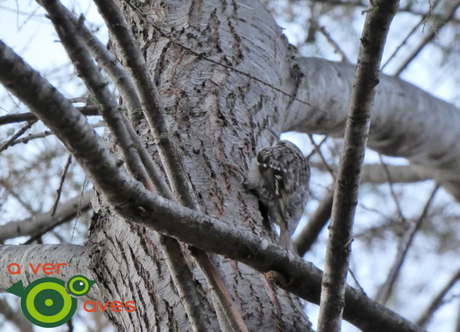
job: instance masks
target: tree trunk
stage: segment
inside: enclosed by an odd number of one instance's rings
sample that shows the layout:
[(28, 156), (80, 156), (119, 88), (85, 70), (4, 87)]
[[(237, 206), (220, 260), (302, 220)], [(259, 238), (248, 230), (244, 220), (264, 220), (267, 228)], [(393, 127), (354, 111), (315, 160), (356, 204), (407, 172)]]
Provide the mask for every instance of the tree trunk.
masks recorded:
[[(130, 8), (126, 8), (126, 14), (157, 84), (167, 116), (171, 136), (179, 152), (182, 163), (202, 212), (262, 237), (276, 241), (274, 230), (263, 222), (256, 197), (244, 188), (239, 177), (230, 172), (221, 161), (234, 164), (245, 170), (257, 151), (271, 143), (272, 137), (267, 127), (280, 133), (291, 98), (251, 78), (256, 77), (293, 95), (300, 78), (296, 60), (297, 52), (289, 45), (271, 16), (259, 3), (248, 2), (228, 4), (216, 1), (212, 3), (171, 1), (167, 3), (156, 1), (151, 5), (139, 6), (141, 12), (150, 13), (149, 17), (160, 32)], [(89, 239), (86, 244), (93, 267), (103, 285), (102, 296), (104, 301), (134, 301), (137, 306), (135, 314), (121, 313), (109, 313), (111, 322), (122, 331), (174, 330), (190, 331), (191, 327), (154, 232), (141, 226), (126, 222), (110, 210), (101, 198), (93, 202), (94, 215)], [(276, 287), (258, 272), (243, 264), (214, 255), (212, 259), (231, 294), (249, 330), (278, 331), (310, 331), (310, 323), (303, 312), (303, 306), (298, 298)], [(188, 262), (202, 296), (202, 307), (215, 331), (220, 330), (209, 287), (189, 256)], [(144, 118), (135, 122), (137, 131), (154, 158), (158, 154)], [(191, 53), (185, 47), (193, 49), (197, 54)]]

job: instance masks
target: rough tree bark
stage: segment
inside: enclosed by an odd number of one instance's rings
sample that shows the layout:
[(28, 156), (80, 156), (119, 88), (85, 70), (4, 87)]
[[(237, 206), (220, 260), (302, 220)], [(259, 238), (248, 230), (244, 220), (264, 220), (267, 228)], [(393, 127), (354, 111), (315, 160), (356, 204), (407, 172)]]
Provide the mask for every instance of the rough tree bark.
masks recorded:
[[(156, 81), (167, 116), (171, 137), (179, 151), (182, 163), (201, 209), (206, 214), (263, 237), (274, 237), (274, 232), (263, 223), (255, 197), (246, 191), (239, 182), (239, 178), (232, 175), (220, 160), (238, 165), (246, 169), (255, 152), (271, 143), (267, 127), (281, 133), (287, 108), (292, 98), (254, 80), (250, 76), (256, 77), (275, 87), (293, 95), (300, 78), (297, 62), (290, 59), (298, 53), (291, 48), (267, 11), (259, 3), (245, 2), (240, 3), (158, 2), (138, 7), (160, 29), (161, 34), (138, 13), (121, 1), (129, 21)], [(130, 299), (143, 304), (138, 315), (113, 314), (110, 321), (121, 330), (138, 331), (173, 327), (181, 331), (191, 330), (186, 314), (166, 265), (159, 245), (152, 231), (134, 224), (128, 224), (108, 209), (102, 199), (93, 202), (94, 216), (87, 248), (99, 280), (104, 280), (103, 299), (126, 301)], [(257, 272), (240, 263), (214, 256), (214, 265), (218, 267), (249, 330), (282, 331), (309, 330), (310, 323), (303, 313), (302, 306), (298, 298), (279, 289)], [(216, 332), (219, 328), (208, 286), (190, 259), (197, 284), (203, 295), (204, 309)], [(155, 157), (157, 152), (145, 120), (136, 122), (136, 131)], [(245, 75), (225, 67), (235, 68), (250, 75)], [(193, 49), (200, 57), (180, 45)], [(116, 53), (118, 46), (112, 45)], [(209, 59), (224, 65), (213, 63)]]
[[(318, 59), (301, 59), (295, 49), (289, 45), (271, 16), (259, 2), (194, 1), (188, 2), (171, 0), (167, 1), (138, 2), (138, 9), (147, 15), (148, 21), (124, 2), (120, 2), (156, 81), (166, 112), (171, 136), (178, 150), (191, 187), (204, 213), (263, 238), (274, 239), (275, 234), (263, 221), (255, 197), (244, 189), (238, 180), (220, 161), (232, 163), (245, 169), (257, 151), (270, 144), (271, 134), (264, 128), (270, 128), (278, 132), (296, 130), (340, 136), (343, 132), (354, 67), (341, 64), (334, 64)], [(112, 323), (121, 331), (166, 330), (192, 330), (153, 231), (133, 223), (124, 222), (104, 201), (103, 197), (96, 195), (92, 203), (94, 211), (89, 237), (85, 244), (90, 260), (88, 266), (97, 275), (100, 301), (135, 301), (138, 305), (135, 314), (107, 312)], [(454, 132), (460, 119), (456, 109), (399, 80), (382, 77), (376, 98), (369, 145), (380, 152), (407, 157), (412, 161), (448, 175), (449, 180), (455, 180), (454, 170), (460, 161), (456, 135), (446, 136), (446, 132)], [(299, 299), (274, 286), (259, 273), (243, 264), (215, 256), (214, 261), (232, 294), (249, 330), (288, 331), (311, 330)], [(204, 279), (190, 260), (206, 313), (215, 330), (219, 329), (209, 290)], [(135, 122), (137, 132), (156, 160), (158, 155), (144, 118)], [(150, 21), (161, 29), (161, 33), (152, 25)], [(116, 45), (111, 46), (117, 52)]]

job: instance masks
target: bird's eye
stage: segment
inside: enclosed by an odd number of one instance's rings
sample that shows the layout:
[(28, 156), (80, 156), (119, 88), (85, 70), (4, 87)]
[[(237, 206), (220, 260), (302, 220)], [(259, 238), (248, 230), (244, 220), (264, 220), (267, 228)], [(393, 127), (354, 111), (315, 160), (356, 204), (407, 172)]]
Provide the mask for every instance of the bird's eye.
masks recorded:
[(67, 287), (68, 291), (72, 294), (76, 296), (82, 296), (86, 294), (87, 294), (91, 287), (95, 282), (96, 281), (89, 280), (85, 277), (80, 275), (72, 277), (69, 281), (68, 280)]

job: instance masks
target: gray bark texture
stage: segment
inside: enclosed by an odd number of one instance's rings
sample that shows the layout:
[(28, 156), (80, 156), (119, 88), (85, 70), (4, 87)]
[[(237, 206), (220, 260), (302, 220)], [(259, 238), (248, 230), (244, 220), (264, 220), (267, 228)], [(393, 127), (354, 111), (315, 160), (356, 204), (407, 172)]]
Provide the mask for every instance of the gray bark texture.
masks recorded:
[[(343, 136), (355, 66), (327, 62), (323, 59), (301, 59), (296, 49), (289, 45), (271, 16), (260, 3), (250, 1), (232, 2), (202, 2), (156, 1), (138, 7), (146, 16), (120, 2), (153, 75), (166, 112), (169, 134), (178, 149), (181, 161), (201, 210), (206, 214), (261, 237), (274, 237), (273, 230), (264, 225), (254, 195), (248, 193), (220, 161), (224, 161), (246, 169), (256, 152), (270, 144), (271, 134), (264, 128), (270, 128), (279, 133), (290, 130), (325, 134), (335, 137)], [(132, 300), (141, 304), (135, 315), (117, 314), (110, 317), (119, 330), (127, 331), (176, 329), (182, 331), (192, 330), (159, 246), (151, 230), (134, 224), (128, 224), (109, 209), (101, 199), (93, 204), (95, 215), (87, 248), (94, 270), (107, 286), (102, 290), (105, 300)], [(439, 170), (447, 164), (424, 150), (447, 151), (449, 136), (441, 141), (446, 129), (426, 132), (431, 112), (425, 119), (421, 113), (435, 109), (437, 120), (455, 109), (408, 84), (388, 77), (381, 77), (373, 113), (369, 146), (385, 154), (402, 156), (429, 169)], [(250, 331), (289, 331), (310, 330), (310, 325), (297, 298), (275, 287), (260, 274), (243, 264), (215, 256), (214, 261)], [(216, 331), (219, 327), (212, 297), (204, 278), (190, 258), (189, 264), (194, 274), (208, 318)], [(137, 131), (153, 156), (158, 160), (157, 152), (145, 119), (134, 122)], [(435, 147), (423, 138), (431, 134)], [(455, 126), (447, 119), (444, 126)], [(116, 54), (117, 46), (112, 44)]]
[[(419, 171), (431, 173), (436, 180), (458, 200), (460, 199), (460, 180), (458, 174), (460, 163), (460, 132), (457, 128), (460, 124), (460, 114), (459, 109), (402, 80), (381, 74), (379, 79), (371, 115), (371, 124), (367, 147), (386, 155), (408, 158), (412, 165), (419, 167)], [(298, 99), (307, 101), (317, 108), (307, 107), (294, 101), (288, 111), (287, 121), (284, 123), (283, 130), (289, 130), (327, 135), (333, 137), (343, 137), (353, 83), (354, 65), (330, 62), (315, 58), (301, 58), (300, 63), (302, 78), (296, 95)]]
[[(275, 233), (263, 223), (256, 197), (245, 190), (240, 181), (221, 161), (231, 163), (246, 169), (256, 152), (270, 144), (272, 137), (267, 127), (281, 133), (287, 106), (292, 100), (287, 94), (293, 95), (300, 78), (296, 50), (289, 45), (271, 16), (259, 3), (245, 2), (240, 3), (158, 2), (138, 7), (150, 20), (145, 22), (144, 17), (121, 2), (129, 22), (154, 77), (165, 110), (169, 135), (178, 150), (182, 164), (201, 211), (208, 215), (262, 237), (274, 239)], [(89, 239), (86, 244), (91, 262), (90, 266), (105, 283), (102, 293), (103, 300), (135, 301), (138, 306), (136, 314), (120, 313), (110, 314), (111, 322), (121, 331), (134, 331), (169, 330), (188, 331), (192, 330), (179, 294), (174, 284), (156, 236), (151, 230), (135, 224), (127, 223), (109, 209), (102, 197), (93, 201), (94, 215)], [(243, 264), (214, 255), (213, 260), (249, 330), (278, 331), (310, 331), (310, 324), (297, 297), (278, 288), (261, 274)], [(218, 319), (209, 287), (193, 260), (187, 257), (202, 297), (203, 308), (214, 330), (219, 331)], [(145, 118), (135, 122), (136, 130), (154, 158), (159, 157)], [(285, 94), (275, 91), (267, 85), (284, 90)], [(251, 76), (263, 80), (266, 84), (253, 80)], [(197, 54), (192, 53), (182, 46), (193, 49)], [(115, 42), (114, 51), (118, 52)]]
[(366, 16), (360, 42), (359, 52), (345, 131), (343, 151), (342, 150), (336, 181), (325, 258), (317, 332), (340, 332), (345, 301), (345, 289), (353, 238), (353, 226), (356, 208), (358, 201), (358, 192), (364, 157), (371, 121), (371, 111), (375, 93), (375, 88), (379, 83), (380, 64), (389, 28), (394, 16), (398, 12), (399, 0), (373, 2)]

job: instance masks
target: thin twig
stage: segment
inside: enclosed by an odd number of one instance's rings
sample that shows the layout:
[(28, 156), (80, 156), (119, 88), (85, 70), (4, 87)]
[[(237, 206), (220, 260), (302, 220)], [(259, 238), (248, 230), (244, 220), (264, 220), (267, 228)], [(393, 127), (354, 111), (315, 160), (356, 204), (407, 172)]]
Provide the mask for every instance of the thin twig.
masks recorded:
[(447, 11), (445, 16), (444, 14), (439, 23), (435, 22), (430, 30), (426, 36), (422, 40), (419, 44), (410, 54), (399, 66), (394, 72), (393, 76), (400, 76), (401, 72), (405, 70), (411, 62), (422, 50), (431, 40), (435, 37), (439, 30), (443, 28), (447, 22), (449, 22), (454, 15), (457, 9), (460, 5), (460, 1), (456, 0), (455, 2), (452, 2), (448, 5), (451, 6)]
[[(23, 138), (14, 141), (10, 146), (14, 146), (18, 144), (27, 144), (32, 140), (43, 138), (50, 136), (52, 136), (55, 134), (51, 131), (44, 131), (44, 132), (36, 134), (30, 134), (27, 136)], [(106, 126), (105, 122), (101, 121), (97, 123), (90, 126), (94, 127), (92, 128), (97, 128)]]
[(372, 212), (391, 222), (395, 224), (397, 224), (397, 221), (393, 219), (394, 218), (388, 216), (381, 211), (377, 210), (379, 209), (371, 208), (360, 202), (357, 204), (362, 208), (367, 211)]
[[(0, 118), (0, 126), (2, 125), (20, 122), (37, 120), (37, 118), (35, 114), (31, 113), (20, 113), (22, 114), (17, 114), (2, 116)], [(97, 107), (91, 106), (87, 106), (83, 107), (76, 107), (83, 115), (88, 116), (96, 116), (100, 115)]]
[(57, 195), (51, 211), (51, 216), (54, 216), (55, 213), (58, 205), (62, 190), (62, 189), (66, 176), (68, 170), (72, 160), (72, 156), (73, 155), (69, 154), (67, 161), (62, 174), (59, 186), (57, 190)]
[(0, 146), (0, 153), (1, 153), (7, 149), (8, 149), (8, 147), (12, 145), (12, 144), (15, 140), (26, 132), (36, 121), (37, 120), (33, 120), (24, 125), (14, 134), (6, 141), (1, 145)]
[[(85, 192), (59, 205), (59, 206), (54, 217), (51, 218), (50, 211), (40, 214), (36, 214), (28, 219), (17, 222), (11, 222), (1, 227), (2, 235), (0, 242), (6, 239), (13, 238), (20, 236), (32, 236), (22, 244), (29, 244), (37, 240), (58, 226), (63, 224), (75, 218), (77, 220), (82, 211), (90, 210), (90, 192)], [(76, 204), (78, 200), (78, 205)]]
[(83, 209), (83, 204), (84, 194), (88, 180), (86, 176), (87, 175), (85, 175), (80, 194), (80, 196), (78, 208), (74, 223), (72, 229), (71, 237), (70, 238), (69, 243), (72, 243), (72, 240), (74, 236), (79, 217), (82, 215)]
[(395, 50), (385, 63), (381, 68), (382, 71), (396, 55), (402, 47), (406, 44), (408, 40), (415, 32), (422, 25), (426, 23), (427, 19), (433, 15), (433, 10), (440, 2), (440, 0), (436, 0), (434, 4), (432, 6), (430, 3), (430, 7), (428, 12), (422, 16), (420, 20), (413, 28), (406, 37)]
[(401, 223), (405, 224), (406, 223), (406, 219), (403, 214), (402, 211), (400, 204), (393, 187), (393, 181), (391, 175), (387, 166), (384, 162), (381, 154), (379, 154), (380, 163), (383, 169), (388, 182), (391, 195), (392, 196), (397, 208), (398, 214), (400, 218)]
[(30, 204), (23, 200), (20, 194), (16, 192), (14, 187), (9, 183), (9, 179), (7, 178), (0, 178), (0, 185), (2, 185), (8, 192), (11, 195), (28, 211), (31, 215), (35, 214), (36, 212), (32, 207)]
[(384, 284), (379, 288), (377, 293), (375, 297), (375, 301), (385, 304), (391, 294), (392, 289), (397, 278), (400, 270), (407, 255), (407, 253), (413, 241), (415, 235), (421, 227), (422, 223), (427, 215), (430, 206), (440, 185), (437, 184), (431, 194), (425, 205), (421, 214), (418, 220), (414, 223), (412, 227), (405, 235), (402, 239), (401, 245), (394, 263), (390, 271)]
[[(320, 148), (321, 147), (323, 143), (325, 143), (328, 138), (327, 136), (323, 138), (319, 144), (317, 144), (318, 148)], [(311, 156), (318, 152), (316, 150), (315, 148), (314, 151), (313, 149), (307, 157), (306, 155), (306, 159), (310, 160)]]
[(342, 58), (342, 62), (351, 63), (344, 52), (340, 47), (334, 40), (323, 26), (321, 26), (315, 19), (314, 21), (310, 21), (310, 24), (313, 24), (315, 28), (319, 30), (325, 37), (328, 41), (340, 55)]
[(195, 247), (191, 247), (190, 252), (197, 262), (201, 271), (205, 277), (210, 288), (214, 290), (213, 294), (214, 294), (232, 330), (236, 332), (249, 332), (230, 295), (227, 291), (221, 291), (223, 290), (227, 290), (222, 280), (216, 271), (209, 258), (201, 253), (201, 249)]
[(350, 269), (352, 268), (348, 268), (348, 271), (350, 274), (355, 283), (363, 294), (366, 294), (364, 290), (360, 284), (355, 276), (354, 272)]
[(435, 297), (430, 304), (422, 314), (418, 318), (415, 323), (419, 326), (423, 328), (428, 324), (435, 311), (442, 305), (442, 301), (444, 297), (447, 293), (457, 282), (460, 278), (460, 270), (458, 270), (452, 277), (449, 281), (443, 288)]
[[(327, 162), (322, 153), (319, 147), (314, 141), (312, 135), (308, 135), (309, 138), (316, 152), (320, 157), (323, 163), (328, 171), (332, 177), (334, 182), (335, 182), (336, 178), (335, 177), (334, 172)], [(320, 143), (322, 144), (326, 139), (326, 138)]]

